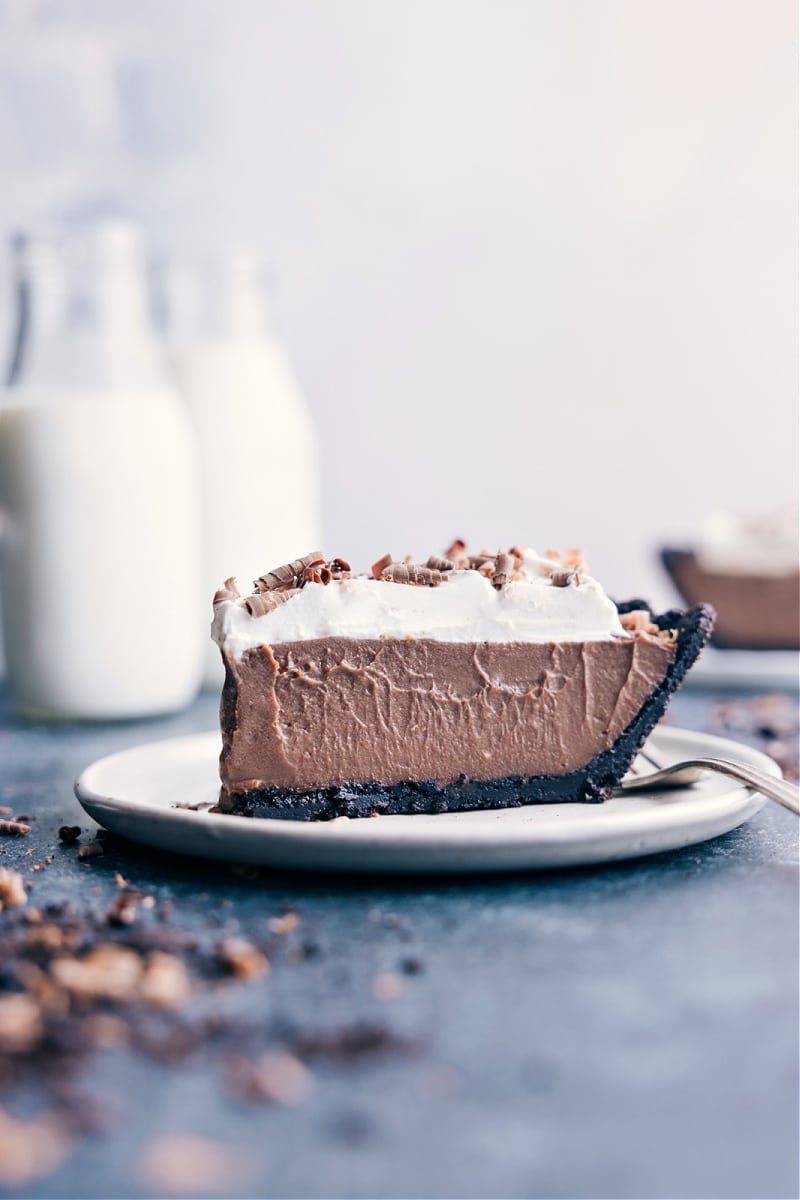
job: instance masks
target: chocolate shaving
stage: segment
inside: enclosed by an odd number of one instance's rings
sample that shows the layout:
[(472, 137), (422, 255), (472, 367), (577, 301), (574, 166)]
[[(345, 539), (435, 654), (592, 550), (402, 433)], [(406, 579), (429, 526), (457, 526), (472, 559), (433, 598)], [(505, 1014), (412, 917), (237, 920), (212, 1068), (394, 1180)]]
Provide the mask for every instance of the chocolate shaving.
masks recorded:
[(495, 562), (495, 567), (492, 579), (492, 583), (495, 588), (499, 590), (507, 584), (515, 566), (515, 560), (511, 554), (503, 553), (499, 553)]
[(336, 557), (328, 563), (328, 566), (334, 576), (345, 575), (349, 575), (351, 571), (351, 567), (350, 563), (343, 559)]
[[(627, 632), (634, 633), (646, 633), (657, 637), (661, 632), (659, 626), (655, 624), (649, 611), (636, 609), (620, 615), (620, 623)], [(673, 634), (673, 631), (666, 631)]]
[(466, 548), (466, 544), (461, 538), (456, 538), (444, 552), (444, 558), (451, 560), (458, 560), (464, 555)]
[(244, 602), (244, 607), (252, 617), (260, 617), (273, 610), (296, 594), (297, 588), (281, 592), (257, 592), (247, 597)]
[(402, 562), (391, 562), (382, 570), (381, 579), (400, 584), (435, 587), (440, 585), (447, 577), (439, 570)]
[(332, 577), (332, 573), (330, 568), (324, 564), (321, 566), (310, 567), (305, 569), (302, 582), (303, 584), (314, 583), (327, 586), (330, 582)]
[(254, 586), (257, 593), (288, 590), (302, 586), (307, 568), (320, 567), (326, 563), (324, 557), (320, 551), (313, 551), (298, 559), (271, 570), (254, 581)]
[(240, 599), (240, 593), (235, 583), (235, 577), (229, 577), (217, 591), (214, 596), (213, 605), (227, 601), (234, 601)]
[(567, 569), (555, 569), (550, 574), (550, 580), (553, 586), (563, 588), (571, 585), (578, 586), (579, 582), (579, 576), (577, 570)]
[(371, 577), (376, 580), (381, 580), (383, 571), (392, 563), (392, 556), (388, 552), (371, 565)]
[(443, 556), (435, 555), (431, 555), (428, 559), (426, 563), (427, 568), (444, 572), (452, 571), (456, 569), (456, 563), (451, 559)]

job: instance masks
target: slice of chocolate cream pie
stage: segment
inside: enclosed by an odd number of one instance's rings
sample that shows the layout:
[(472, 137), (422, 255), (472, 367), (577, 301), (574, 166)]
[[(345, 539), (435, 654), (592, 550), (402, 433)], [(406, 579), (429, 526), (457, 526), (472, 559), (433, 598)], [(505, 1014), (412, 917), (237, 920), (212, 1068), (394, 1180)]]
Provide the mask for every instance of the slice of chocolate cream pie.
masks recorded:
[(555, 802), (603, 800), (619, 782), (710, 634), (715, 613), (706, 605), (655, 617), (641, 601), (616, 606), (588, 573), (579, 554), (521, 550), (469, 556), (457, 541), (443, 557), (431, 557), (424, 566), (382, 557), (367, 575), (353, 575), (347, 562), (313, 553), (260, 576), (251, 595), (241, 595), (230, 579), (215, 596), (213, 632), (227, 670), (221, 701), (222, 737), (220, 811), (258, 817), (312, 819), (399, 813), (432, 813)]

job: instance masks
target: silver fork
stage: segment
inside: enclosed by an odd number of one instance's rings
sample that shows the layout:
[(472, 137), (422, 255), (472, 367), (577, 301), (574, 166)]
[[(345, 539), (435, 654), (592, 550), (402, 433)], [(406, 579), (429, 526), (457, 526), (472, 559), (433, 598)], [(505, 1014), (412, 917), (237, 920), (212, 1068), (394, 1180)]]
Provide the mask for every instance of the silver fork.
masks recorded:
[[(689, 786), (699, 781), (705, 771), (713, 771), (727, 776), (778, 802), (796, 814), (800, 814), (800, 790), (793, 783), (767, 774), (763, 771), (746, 764), (718, 758), (696, 758), (665, 766), (659, 765), (649, 752), (641, 751), (634, 763), (630, 773), (621, 782), (620, 791), (631, 792), (664, 788)], [(640, 758), (645, 760), (653, 770), (643, 772), (639, 762)]]

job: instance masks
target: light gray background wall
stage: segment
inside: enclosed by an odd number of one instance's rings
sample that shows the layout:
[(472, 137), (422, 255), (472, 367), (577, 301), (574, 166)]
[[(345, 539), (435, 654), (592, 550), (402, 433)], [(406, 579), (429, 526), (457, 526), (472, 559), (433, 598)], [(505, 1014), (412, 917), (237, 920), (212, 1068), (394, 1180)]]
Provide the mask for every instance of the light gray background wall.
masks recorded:
[(323, 448), (328, 547), (363, 564), (387, 549), (426, 552), (460, 533), (475, 543), (581, 544), (612, 591), (670, 595), (651, 557), (659, 541), (690, 538), (699, 518), (713, 509), (764, 509), (796, 496), (797, 293), (797, 15), (790, 0), (0, 0), (0, 231), (68, 215), (122, 210), (140, 218), (159, 247), (249, 242), (265, 251), (274, 267), (280, 325), (317, 421)]

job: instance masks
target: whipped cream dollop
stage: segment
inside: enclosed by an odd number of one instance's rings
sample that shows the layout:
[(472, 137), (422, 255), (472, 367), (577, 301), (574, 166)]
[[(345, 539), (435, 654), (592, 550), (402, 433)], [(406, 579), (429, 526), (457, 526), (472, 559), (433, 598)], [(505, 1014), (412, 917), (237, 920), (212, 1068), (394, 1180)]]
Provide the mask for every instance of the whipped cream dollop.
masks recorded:
[(742, 574), (778, 577), (796, 573), (800, 568), (800, 531), (798, 527), (798, 514), (793, 507), (766, 515), (745, 518), (721, 514), (710, 517), (703, 525), (695, 549), (697, 562), (708, 571), (730, 574)]
[(539, 643), (599, 641), (613, 637), (629, 638), (622, 626), (615, 606), (597, 581), (581, 572), (579, 585), (556, 586), (549, 576), (554, 564), (531, 550), (524, 550), (517, 578), (498, 589), (484, 576), (473, 570), (456, 570), (438, 587), (411, 586), (360, 576), (324, 584), (309, 583), (276, 608), (260, 616), (250, 616), (242, 598), (223, 599), (216, 603), (211, 637), (235, 659), (253, 647), (336, 637), (367, 639), (429, 639), (445, 642)]

